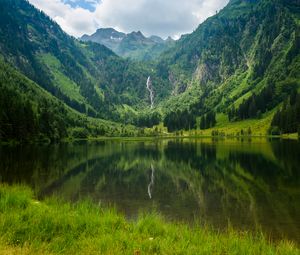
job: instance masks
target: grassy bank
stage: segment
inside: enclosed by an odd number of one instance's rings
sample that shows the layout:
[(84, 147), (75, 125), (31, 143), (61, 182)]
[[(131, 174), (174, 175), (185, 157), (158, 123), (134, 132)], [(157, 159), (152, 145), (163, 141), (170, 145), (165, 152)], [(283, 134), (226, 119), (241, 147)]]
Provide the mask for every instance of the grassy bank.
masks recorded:
[(83, 202), (73, 205), (58, 200), (54, 198), (40, 202), (34, 200), (31, 190), (25, 187), (15, 186), (11, 187), (3, 185), (0, 188), (0, 254), (254, 254), (299, 254), (299, 250), (291, 243), (284, 241), (272, 245), (260, 233), (255, 236), (245, 233), (239, 233), (231, 230), (226, 233), (218, 233), (202, 227), (191, 227), (181, 224), (167, 223), (160, 217), (154, 214), (141, 216), (135, 221), (128, 221), (114, 210), (100, 208), (90, 202)]

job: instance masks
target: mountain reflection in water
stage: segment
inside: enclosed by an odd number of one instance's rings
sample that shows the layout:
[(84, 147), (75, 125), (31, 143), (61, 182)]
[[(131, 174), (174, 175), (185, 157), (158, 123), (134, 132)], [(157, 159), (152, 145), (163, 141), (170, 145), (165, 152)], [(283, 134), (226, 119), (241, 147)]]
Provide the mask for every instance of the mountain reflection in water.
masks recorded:
[(55, 194), (68, 200), (74, 201), (88, 197), (104, 205), (114, 205), (129, 217), (136, 217), (140, 211), (158, 211), (168, 219), (208, 224), (219, 230), (226, 229), (228, 225), (241, 230), (261, 230), (273, 239), (286, 238), (300, 244), (300, 144), (296, 141), (268, 141), (264, 139), (240, 140), (185, 139), (181, 140), (164, 140), (137, 142), (120, 141), (84, 142), (46, 146), (21, 146), (0, 148), (0, 181), (10, 183), (25, 183), (31, 186), (40, 199)]

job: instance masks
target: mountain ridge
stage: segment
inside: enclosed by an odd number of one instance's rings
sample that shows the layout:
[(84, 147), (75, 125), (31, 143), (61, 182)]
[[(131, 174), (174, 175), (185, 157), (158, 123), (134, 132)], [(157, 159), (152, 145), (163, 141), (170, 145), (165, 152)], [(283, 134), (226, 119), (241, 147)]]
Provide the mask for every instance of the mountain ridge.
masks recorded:
[[(94, 117), (98, 117), (120, 121), (119, 109), (125, 104), (131, 107), (145, 107), (148, 103), (146, 87), (146, 81), (150, 74), (155, 81), (155, 75), (149, 66), (136, 63), (119, 57), (109, 49), (99, 44), (88, 42), (81, 42), (68, 35), (54, 22), (46, 15), (24, 0), (6, 0), (1, 3), (0, 42), (0, 54), (9, 62), (29, 78), (76, 110)], [(157, 97), (164, 97), (165, 92), (157, 93)], [(158, 86), (165, 86), (163, 81), (157, 82)]]
[[(192, 34), (182, 37), (173, 48), (162, 55), (159, 64), (162, 76), (169, 79), (173, 86), (173, 93), (176, 97), (171, 99), (165, 106), (173, 117), (181, 118), (173, 113), (178, 110), (185, 114), (187, 108), (192, 115), (206, 117), (209, 112), (214, 111), (215, 113), (229, 115), (228, 112), (234, 108), (235, 116), (228, 123), (237, 120), (241, 120), (238, 113), (245, 104), (254, 108), (255, 114), (249, 114), (250, 118), (255, 118), (274, 109), (290, 95), (291, 91), (300, 89), (298, 68), (299, 64), (299, 10), (290, 7), (291, 3), (284, 0), (271, 1), (265, 0), (236, 0), (231, 2), (216, 15), (208, 19), (197, 28)], [(262, 107), (247, 102), (253, 99), (252, 95), (261, 97), (264, 88), (276, 91), (276, 96), (271, 97)], [(298, 0), (293, 2), (298, 4)]]
[[(131, 130), (122, 133), (131, 134), (143, 133), (144, 128), (151, 128), (155, 134), (165, 133), (165, 126), (171, 132), (195, 130), (196, 134), (219, 133), (231, 135), (244, 134), (244, 129), (252, 133), (251, 127), (257, 126), (254, 131), (257, 134), (267, 134), (271, 129), (277, 132), (295, 132), (300, 123), (300, 110), (297, 93), (300, 89), (300, 11), (298, 0), (287, 1), (283, 0), (233, 0), (221, 11), (201, 24), (193, 33), (183, 36), (170, 47), (155, 55), (156, 50), (142, 50), (143, 54), (154, 56), (156, 60), (135, 61), (120, 57), (105, 46), (98, 43), (80, 41), (68, 35), (46, 15), (24, 0), (6, 0), (1, 2), (0, 17), (0, 57), (17, 72), (29, 79), (81, 116), (103, 119), (122, 123), (124, 129), (114, 126), (115, 132), (105, 129), (107, 134), (120, 134), (122, 130)], [(141, 41), (147, 43), (149, 39), (140, 32), (134, 32), (126, 35), (107, 28), (107, 38), (111, 39), (112, 32), (116, 41), (121, 38), (126, 47), (135, 49)], [(48, 135), (52, 138), (67, 136), (74, 127), (85, 129), (92, 124), (89, 133), (98, 134), (96, 120), (91, 124), (78, 123), (69, 117), (65, 131), (56, 135), (58, 130), (55, 124)], [(13, 95), (12, 102), (20, 100), (30, 114), (34, 112), (34, 122), (39, 122), (41, 111), (36, 109), (37, 102), (20, 99), (30, 97), (28, 90)], [(7, 119), (7, 110), (3, 105), (0, 111), (0, 134), (6, 133), (6, 127), (13, 122), (20, 123), (15, 118)], [(154, 103), (152, 110), (150, 96), (146, 86), (151, 80)], [(19, 83), (11, 82), (10, 87), (18, 89)], [(63, 118), (58, 112), (53, 112), (53, 118)], [(7, 70), (3, 63), (2, 78)], [(151, 41), (160, 41), (159, 37), (152, 37)], [(285, 128), (291, 120), (293, 128)], [(287, 120), (282, 117), (285, 113), (290, 116)], [(127, 127), (130, 123), (140, 128)], [(2, 85), (1, 90), (6, 91), (7, 87)], [(142, 52), (136, 50), (137, 57)], [(131, 44), (134, 38), (138, 43)], [(274, 114), (278, 118), (272, 121)], [(38, 101), (38, 96), (33, 99)]]
[(113, 51), (118, 55), (124, 57), (128, 57), (134, 60), (153, 60), (157, 59), (160, 54), (167, 49), (173, 45), (175, 41), (169, 37), (165, 40), (158, 36), (153, 35), (147, 38), (141, 31), (134, 31), (130, 33), (126, 33), (120, 32), (112, 28), (99, 28), (94, 34), (90, 35), (84, 35), (79, 39), (86, 42), (90, 41), (104, 45)]

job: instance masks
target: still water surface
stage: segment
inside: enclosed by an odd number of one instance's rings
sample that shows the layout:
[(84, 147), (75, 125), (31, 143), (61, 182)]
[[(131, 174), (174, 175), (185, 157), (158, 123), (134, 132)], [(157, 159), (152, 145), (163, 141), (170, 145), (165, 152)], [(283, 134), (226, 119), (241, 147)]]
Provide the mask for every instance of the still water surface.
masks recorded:
[(240, 140), (219, 140), (205, 139), (193, 140), (186, 139), (182, 140), (165, 140), (132, 142), (126, 141), (82, 142), (45, 146), (0, 147), (0, 181), (7, 183), (25, 183), (31, 186), (40, 199), (55, 194), (67, 200), (76, 201), (87, 197), (104, 206), (111, 205), (131, 218), (135, 218), (140, 212), (157, 211), (170, 220), (183, 221), (192, 224), (196, 222), (209, 225), (218, 230), (225, 230), (229, 225), (238, 230), (261, 230), (272, 239), (290, 239), (299, 245), (300, 241), (300, 143), (296, 141), (268, 141), (264, 139)]

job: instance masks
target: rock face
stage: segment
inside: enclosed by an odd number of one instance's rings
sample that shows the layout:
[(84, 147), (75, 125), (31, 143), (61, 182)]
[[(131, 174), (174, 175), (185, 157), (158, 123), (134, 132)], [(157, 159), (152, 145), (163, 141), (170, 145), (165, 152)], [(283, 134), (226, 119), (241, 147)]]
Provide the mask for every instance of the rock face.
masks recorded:
[(155, 59), (164, 51), (176, 42), (169, 37), (168, 39), (164, 40), (158, 36), (153, 35), (149, 37), (144, 36), (142, 32), (140, 31), (127, 34), (119, 32), (112, 28), (102, 28), (97, 30), (94, 34), (90, 35), (85, 35), (80, 38), (83, 41), (92, 41), (104, 45), (112, 50), (117, 54), (124, 57), (128, 57), (132, 59), (139, 60), (151, 60)]
[(107, 47), (113, 50), (114, 51), (116, 51), (120, 43), (126, 36), (126, 34), (121, 32), (119, 32), (112, 28), (103, 28), (99, 29), (93, 34), (91, 36), (87, 35), (83, 35), (81, 38), (82, 41), (90, 41), (105, 45)]

